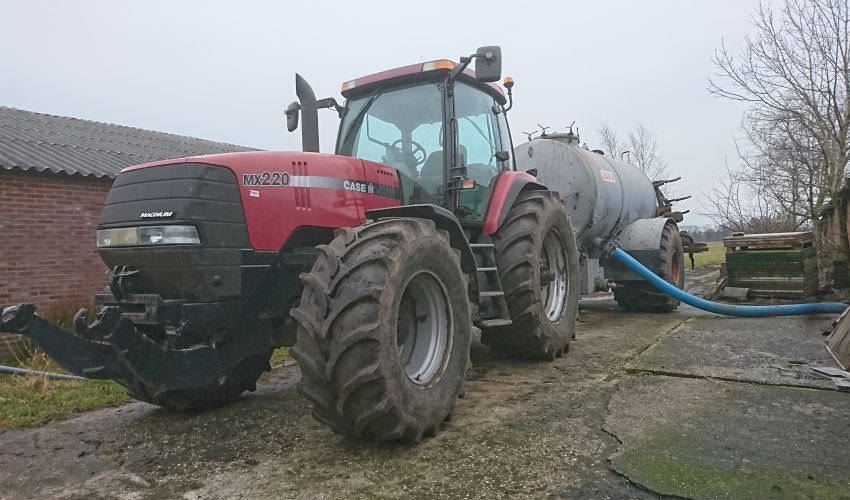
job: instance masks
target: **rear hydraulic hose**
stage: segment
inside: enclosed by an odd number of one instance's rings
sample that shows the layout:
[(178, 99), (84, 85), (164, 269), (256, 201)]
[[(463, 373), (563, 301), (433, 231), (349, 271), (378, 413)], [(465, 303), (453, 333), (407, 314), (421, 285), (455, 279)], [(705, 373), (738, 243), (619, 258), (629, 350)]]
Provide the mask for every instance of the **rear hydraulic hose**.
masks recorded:
[(730, 316), (751, 317), (785, 316), (830, 313), (842, 313), (849, 305), (842, 303), (814, 303), (762, 306), (722, 304), (703, 299), (690, 294), (668, 282), (651, 271), (619, 247), (614, 247), (611, 255), (618, 261), (639, 275), (651, 284), (663, 292), (683, 302), (700, 309), (718, 314)]
[(86, 380), (85, 378), (73, 375), (64, 374), (19, 368), (4, 365), (0, 365), (0, 374), (23, 375), (45, 376), (48, 378), (62, 380)]

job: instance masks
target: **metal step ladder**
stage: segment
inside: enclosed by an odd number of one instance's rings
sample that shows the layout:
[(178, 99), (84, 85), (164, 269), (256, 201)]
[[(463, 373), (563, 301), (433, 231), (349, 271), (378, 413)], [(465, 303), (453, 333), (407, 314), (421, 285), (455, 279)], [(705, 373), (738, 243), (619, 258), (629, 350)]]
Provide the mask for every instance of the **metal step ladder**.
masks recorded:
[[(485, 266), (487, 267), (476, 267), (476, 272), (484, 274), (490, 287), (496, 289), (479, 292), (479, 297), (488, 297), (493, 298), (499, 311), (499, 317), (486, 319), (480, 321), (480, 326), (490, 328), (507, 326), (512, 324), (505, 298), (505, 293), (502, 287), (498, 274), (497, 267)], [(490, 243), (471, 243), (470, 246), (473, 252), (480, 256), (483, 263), (495, 263), (494, 244)]]

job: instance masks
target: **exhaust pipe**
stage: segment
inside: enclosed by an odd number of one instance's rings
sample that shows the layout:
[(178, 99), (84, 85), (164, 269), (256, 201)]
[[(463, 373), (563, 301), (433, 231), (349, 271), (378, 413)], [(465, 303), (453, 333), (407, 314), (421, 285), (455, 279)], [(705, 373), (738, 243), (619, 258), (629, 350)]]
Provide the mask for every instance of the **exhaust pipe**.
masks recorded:
[(318, 106), (316, 96), (313, 90), (305, 78), (296, 73), (296, 94), (299, 99), (302, 117), (302, 150), (305, 152), (319, 152)]

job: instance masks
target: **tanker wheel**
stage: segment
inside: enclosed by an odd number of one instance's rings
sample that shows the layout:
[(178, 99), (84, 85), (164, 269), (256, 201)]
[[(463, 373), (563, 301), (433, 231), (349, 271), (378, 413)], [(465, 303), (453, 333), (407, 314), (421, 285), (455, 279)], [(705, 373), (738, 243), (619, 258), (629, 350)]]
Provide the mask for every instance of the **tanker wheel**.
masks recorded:
[(566, 209), (556, 193), (545, 191), (533, 191), (520, 195), (508, 213), (505, 221), (494, 236), (495, 260), (506, 301), (513, 325), (482, 330), (482, 342), (501, 355), (526, 359), (555, 359), (568, 349), (570, 340), (574, 337), (579, 295), (579, 265), (576, 241)]
[(340, 229), (331, 244), (318, 247), (320, 253), (310, 273), (301, 274), (304, 289), (299, 306), (291, 312), (298, 323), (297, 342), (292, 351), (293, 357), (300, 364), (302, 377), (298, 388), (313, 404), (313, 417), (337, 433), (375, 441), (420, 441), (424, 435), (434, 435), (441, 423), (449, 418), (462, 391), (468, 364), (472, 328), (466, 276), (461, 271), (459, 253), (450, 246), (447, 233), (436, 229), (433, 221), (418, 219), (385, 219), (352, 228)]
[[(614, 297), (617, 303), (628, 310), (633, 311), (662, 313), (671, 312), (680, 305), (680, 301), (667, 294), (662, 292), (645, 281), (629, 282), (615, 288)], [(684, 289), (684, 256), (682, 240), (678, 228), (675, 224), (666, 224), (662, 232), (660, 244), (659, 267), (653, 271), (668, 282), (680, 289)]]
[(271, 369), (269, 361), (272, 354), (272, 350), (243, 358), (225, 372), (224, 376), (209, 385), (193, 389), (168, 391), (157, 394), (153, 388), (139, 382), (127, 386), (129, 394), (136, 399), (173, 410), (184, 411), (210, 409), (222, 406), (235, 401), (243, 392), (256, 390), (256, 382), (263, 373)]

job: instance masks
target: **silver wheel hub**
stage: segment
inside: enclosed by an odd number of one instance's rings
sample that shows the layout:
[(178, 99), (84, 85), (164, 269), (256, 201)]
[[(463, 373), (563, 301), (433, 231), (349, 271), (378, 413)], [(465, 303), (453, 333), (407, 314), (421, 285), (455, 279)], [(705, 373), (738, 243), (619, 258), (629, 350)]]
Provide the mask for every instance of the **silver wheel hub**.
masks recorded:
[(568, 274), (566, 260), (566, 249), (560, 234), (554, 229), (550, 229), (544, 237), (540, 263), (541, 298), (546, 316), (552, 322), (557, 322), (564, 314), (569, 293), (568, 284)]
[(423, 270), (413, 275), (404, 286), (397, 319), (397, 342), (400, 362), (408, 378), (416, 385), (424, 388), (430, 386), (440, 378), (447, 364), (451, 347), (451, 336), (453, 321), (446, 287), (436, 274)]

